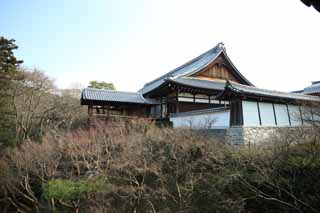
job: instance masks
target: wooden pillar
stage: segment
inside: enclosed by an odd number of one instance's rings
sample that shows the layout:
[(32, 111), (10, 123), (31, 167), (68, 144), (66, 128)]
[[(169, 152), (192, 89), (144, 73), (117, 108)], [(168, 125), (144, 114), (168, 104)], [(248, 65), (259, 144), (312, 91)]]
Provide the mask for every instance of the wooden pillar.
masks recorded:
[[(302, 126), (304, 123), (303, 113), (300, 105), (299, 106), (299, 110), (301, 121)], [(304, 111), (304, 113), (305, 113), (305, 112)]]
[(88, 105), (88, 115), (91, 116), (92, 116), (93, 112), (92, 106), (90, 105)]
[(288, 104), (286, 104), (287, 111), (289, 122), (290, 127), (292, 125), (291, 122), (291, 117), (290, 116)]
[(231, 100), (229, 101), (230, 105), (230, 126), (241, 125), (243, 125), (244, 121), (243, 116), (242, 102), (239, 98), (239, 100)]
[(160, 107), (160, 112), (161, 116), (159, 117), (163, 118), (163, 103), (162, 98), (161, 96)]
[(169, 114), (168, 109), (168, 96), (166, 96), (165, 99), (165, 118), (167, 118), (169, 117), (168, 114), (169, 116), (168, 112)]
[(238, 111), (239, 115), (239, 125), (243, 125), (244, 123), (243, 113), (243, 109), (242, 100), (239, 100), (238, 105), (239, 103), (239, 113)]
[(272, 103), (273, 110), (275, 122), (276, 127), (278, 124), (276, 113), (274, 103)]
[(176, 94), (176, 108), (175, 112), (178, 113), (179, 113), (179, 100), (178, 95), (179, 97), (179, 91), (177, 91)]
[(234, 112), (235, 114), (234, 105), (234, 101), (232, 100), (230, 100), (230, 116), (229, 120), (230, 126), (234, 126), (235, 124), (235, 119)]

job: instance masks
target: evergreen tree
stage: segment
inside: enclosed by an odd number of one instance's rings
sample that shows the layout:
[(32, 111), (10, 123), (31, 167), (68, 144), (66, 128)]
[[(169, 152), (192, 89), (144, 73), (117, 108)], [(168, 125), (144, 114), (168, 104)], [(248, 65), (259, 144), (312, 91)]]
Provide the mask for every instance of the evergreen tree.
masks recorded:
[(13, 39), (7, 39), (3, 37), (0, 37), (0, 118), (0, 145), (13, 145), (15, 142), (16, 134), (15, 113), (13, 101), (14, 101), (15, 85), (15, 81), (19, 80), (19, 74), (18, 67), (23, 61), (19, 60), (15, 57), (14, 52), (18, 47)]
[(95, 81), (91, 81), (89, 82), (89, 86), (87, 87), (91, 88), (104, 89), (111, 90), (115, 90), (115, 85), (114, 87), (113, 83), (108, 83), (103, 81), (99, 81), (93, 80)]

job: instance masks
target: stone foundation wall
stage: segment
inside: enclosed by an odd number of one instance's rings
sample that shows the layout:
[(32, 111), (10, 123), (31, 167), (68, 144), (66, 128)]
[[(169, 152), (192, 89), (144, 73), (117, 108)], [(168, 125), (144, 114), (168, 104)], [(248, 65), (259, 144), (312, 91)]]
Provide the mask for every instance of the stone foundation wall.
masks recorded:
[[(214, 137), (217, 141), (234, 145), (249, 145), (262, 144), (267, 142), (288, 140), (294, 142), (304, 141), (309, 140), (317, 134), (313, 128), (309, 126), (297, 127), (245, 127), (240, 126), (238, 127), (232, 127), (225, 129), (217, 129), (197, 130), (200, 134), (205, 134), (210, 137)], [(317, 136), (320, 137), (320, 132)]]
[(243, 136), (244, 144), (258, 144), (270, 141), (271, 140), (273, 139), (271, 138), (275, 136), (280, 133), (279, 132), (281, 128), (282, 127), (244, 127), (243, 130)]
[(291, 141), (307, 140), (316, 135), (312, 127), (305, 126), (303, 127), (231, 127), (226, 131), (225, 142), (235, 145), (242, 145), (259, 144), (276, 140), (281, 140), (281, 137), (290, 138)]
[(244, 144), (244, 131), (243, 127), (231, 127), (227, 129), (225, 137), (225, 142), (229, 144), (237, 145), (241, 145)]

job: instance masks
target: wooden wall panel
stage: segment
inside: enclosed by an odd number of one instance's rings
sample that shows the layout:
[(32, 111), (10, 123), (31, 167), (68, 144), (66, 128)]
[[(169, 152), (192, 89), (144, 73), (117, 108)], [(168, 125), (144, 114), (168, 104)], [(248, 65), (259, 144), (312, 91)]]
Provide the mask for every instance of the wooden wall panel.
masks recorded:
[(179, 112), (185, 112), (197, 110), (209, 109), (210, 108), (211, 108), (219, 106), (214, 104), (198, 103), (193, 103), (183, 102), (179, 102)]
[(228, 80), (236, 82), (239, 82), (229, 69), (225, 66), (221, 64), (217, 63), (207, 68), (203, 71), (195, 75), (194, 77), (208, 79), (217, 79)]

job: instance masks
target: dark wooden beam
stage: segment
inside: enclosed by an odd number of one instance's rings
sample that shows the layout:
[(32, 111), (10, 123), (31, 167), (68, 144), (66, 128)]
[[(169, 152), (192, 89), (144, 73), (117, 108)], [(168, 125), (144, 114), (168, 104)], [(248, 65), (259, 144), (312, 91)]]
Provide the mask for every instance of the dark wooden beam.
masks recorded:
[(257, 106), (259, 118), (260, 127), (262, 124), (261, 118), (260, 109), (259, 102), (257, 102)]
[(291, 127), (291, 117), (290, 116), (288, 104), (286, 104), (287, 112), (288, 114), (289, 124)]
[(278, 125), (277, 120), (275, 109), (274, 103), (272, 103), (273, 109), (273, 111), (275, 122), (276, 127)]

